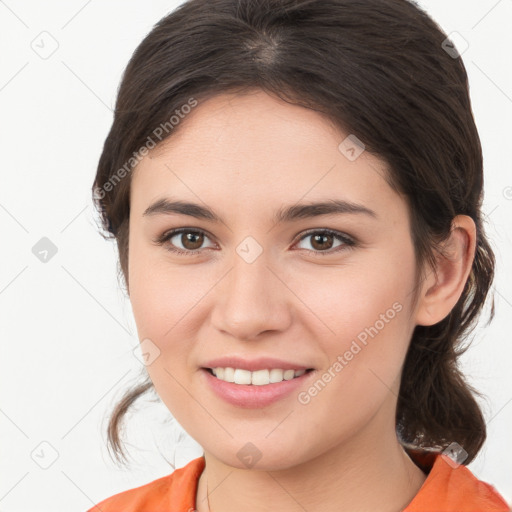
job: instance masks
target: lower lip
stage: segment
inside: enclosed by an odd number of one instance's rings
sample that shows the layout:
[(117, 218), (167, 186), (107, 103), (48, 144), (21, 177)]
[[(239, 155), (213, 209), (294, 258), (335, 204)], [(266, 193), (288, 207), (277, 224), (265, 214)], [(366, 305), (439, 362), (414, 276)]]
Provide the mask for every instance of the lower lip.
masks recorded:
[(298, 388), (314, 373), (314, 370), (305, 373), (299, 377), (277, 383), (273, 383), (261, 386), (255, 385), (243, 385), (227, 382), (217, 378), (204, 368), (201, 370), (212, 390), (221, 398), (233, 405), (245, 408), (259, 408), (267, 406), (289, 395)]

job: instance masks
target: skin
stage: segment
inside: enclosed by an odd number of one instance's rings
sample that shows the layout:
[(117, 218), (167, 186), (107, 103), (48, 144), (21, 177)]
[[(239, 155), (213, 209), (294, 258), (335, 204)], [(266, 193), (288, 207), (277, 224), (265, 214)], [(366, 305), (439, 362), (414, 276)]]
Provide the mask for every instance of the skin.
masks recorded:
[[(132, 175), (129, 241), (129, 292), (140, 340), (149, 338), (161, 352), (147, 368), (159, 396), (183, 428), (204, 448), (206, 467), (198, 482), (196, 510), (232, 512), (246, 509), (249, 502), (252, 512), (274, 509), (289, 512), (308, 510), (389, 512), (402, 510), (417, 494), (426, 477), (401, 448), (395, 435), (395, 414), (401, 369), (415, 325), (431, 325), (443, 319), (457, 303), (469, 274), (475, 250), (475, 225), (468, 216), (456, 216), (446, 250), (449, 257), (438, 259), (438, 280), (432, 271), (418, 284), (419, 300), (412, 308), (416, 264), (411, 237), (407, 203), (385, 182), (385, 163), (366, 151), (352, 162), (337, 147), (348, 136), (317, 112), (280, 101), (260, 90), (244, 95), (222, 94), (198, 105), (183, 121), (179, 131), (143, 158)], [(209, 359), (227, 354), (250, 358), (268, 355), (303, 364), (316, 370), (299, 391), (307, 390), (346, 351), (364, 328), (371, 326), (397, 301), (403, 308), (307, 405), (300, 404), (295, 393), (263, 409), (238, 408), (223, 401), (207, 387), (200, 365)], [(361, 214), (329, 215), (274, 225), (273, 212), (282, 206), (332, 198), (354, 201), (374, 210), (376, 218)], [(207, 205), (225, 220), (223, 224), (176, 214), (142, 215), (151, 203), (165, 197)], [(170, 253), (171, 241), (159, 246), (153, 241), (164, 232), (181, 227), (204, 230), (207, 234), (194, 245), (179, 234), (171, 239), (176, 247), (198, 253), (194, 256)], [(321, 246), (303, 232), (310, 229), (333, 229), (356, 239), (358, 245), (335, 252), (344, 243), (331, 237)], [(264, 249), (251, 265), (236, 253), (236, 247), (249, 235)], [(263, 455), (253, 468), (246, 467), (236, 453), (250, 441)]]

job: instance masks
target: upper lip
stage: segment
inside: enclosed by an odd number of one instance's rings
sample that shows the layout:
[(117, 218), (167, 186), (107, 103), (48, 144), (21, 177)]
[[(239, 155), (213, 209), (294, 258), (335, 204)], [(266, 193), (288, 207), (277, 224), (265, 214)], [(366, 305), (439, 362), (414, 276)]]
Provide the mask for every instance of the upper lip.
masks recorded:
[(210, 360), (204, 363), (203, 368), (215, 368), (219, 367), (224, 368), (228, 367), (253, 371), (268, 369), (281, 369), (286, 370), (290, 369), (299, 370), (313, 369), (311, 366), (306, 366), (296, 363), (286, 361), (271, 357), (260, 357), (256, 359), (245, 359), (235, 356), (227, 356)]

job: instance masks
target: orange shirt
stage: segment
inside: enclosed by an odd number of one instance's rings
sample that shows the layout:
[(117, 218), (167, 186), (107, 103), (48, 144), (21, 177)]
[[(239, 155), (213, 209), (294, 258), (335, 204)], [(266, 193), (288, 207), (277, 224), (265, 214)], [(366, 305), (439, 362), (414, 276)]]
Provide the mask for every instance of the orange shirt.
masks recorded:
[[(468, 468), (463, 465), (455, 467), (441, 453), (406, 449), (407, 452), (419, 467), (428, 475), (419, 491), (403, 512), (509, 512), (510, 508), (502, 497), (493, 486), (476, 478)], [(86, 512), (194, 512), (198, 480), (205, 466), (204, 456), (191, 461), (185, 466), (176, 470), (172, 473), (142, 486), (119, 493), (104, 500)]]

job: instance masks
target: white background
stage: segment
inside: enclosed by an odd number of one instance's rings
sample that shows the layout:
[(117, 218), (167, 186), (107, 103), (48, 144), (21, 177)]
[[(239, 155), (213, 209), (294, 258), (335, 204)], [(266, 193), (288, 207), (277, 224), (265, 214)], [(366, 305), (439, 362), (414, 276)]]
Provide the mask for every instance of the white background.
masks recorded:
[[(89, 195), (103, 143), (109, 130), (118, 82), (131, 54), (151, 27), (180, 2), (131, 0), (45, 1), (0, 0), (0, 137), (2, 153), (0, 199), (1, 254), (0, 277), (1, 395), (0, 418), (0, 512), (43, 511), (59, 512), (84, 511), (102, 499), (172, 472), (159, 450), (179, 468), (202, 453), (200, 447), (186, 436), (174, 454), (175, 441), (184, 436), (179, 426), (160, 423), (169, 415), (163, 405), (149, 403), (129, 420), (128, 437), (135, 462), (127, 469), (116, 468), (109, 458), (105, 446), (106, 415), (128, 385), (134, 383), (143, 367), (132, 353), (138, 342), (129, 302), (117, 284), (115, 243), (104, 241), (98, 233)], [(511, 52), (512, 0), (425, 0), (420, 2), (448, 34), (456, 30), (470, 45), (462, 55), (469, 75), (473, 108), (484, 151), (487, 229), (497, 256), (497, 276), (495, 281), (496, 317), (490, 327), (475, 330), (475, 341), (461, 361), (471, 383), (489, 398), (483, 405), (488, 423), (488, 440), (476, 460), (468, 466), (479, 478), (491, 483), (512, 502), (512, 342), (508, 322), (512, 314), (511, 233), (512, 198), (511, 145), (512, 83)], [(32, 49), (43, 30), (51, 34), (59, 48), (45, 60)], [(47, 263), (40, 262), (31, 249), (42, 237), (49, 237), (58, 251)], [(58, 456), (49, 469), (40, 468)], [(47, 34), (46, 49), (52, 44)]]

